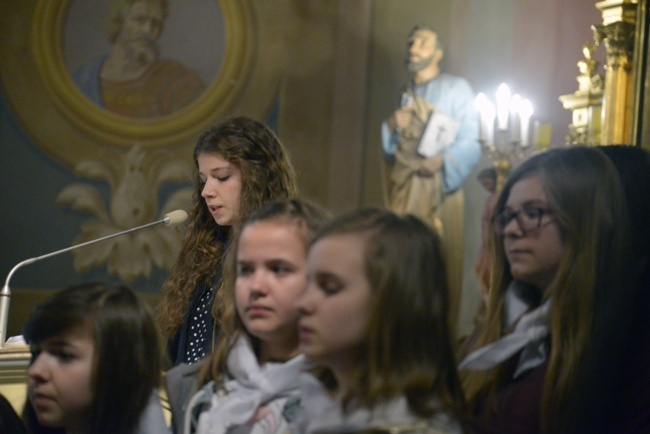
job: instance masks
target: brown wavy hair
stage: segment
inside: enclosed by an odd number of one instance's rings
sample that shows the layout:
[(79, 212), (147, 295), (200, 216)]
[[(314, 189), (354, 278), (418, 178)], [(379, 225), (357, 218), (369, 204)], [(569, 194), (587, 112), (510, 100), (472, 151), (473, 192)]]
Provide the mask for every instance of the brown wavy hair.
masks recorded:
[[(506, 182), (495, 206), (495, 215), (503, 211), (512, 187), (523, 179), (538, 175), (541, 179), (553, 217), (559, 227), (564, 245), (564, 252), (555, 277), (544, 293), (538, 294), (543, 300), (551, 298), (551, 350), (543, 390), (541, 412), (541, 424), (545, 432), (560, 432), (556, 429), (568, 416), (564, 410), (569, 399), (587, 347), (590, 343), (590, 333), (594, 325), (593, 308), (606, 291), (616, 290), (627, 285), (629, 265), (629, 222), (618, 173), (610, 161), (600, 152), (592, 148), (577, 146), (572, 148), (554, 149), (532, 157), (520, 165)], [(476, 347), (481, 347), (497, 340), (504, 335), (504, 295), (513, 278), (503, 245), (502, 237), (491, 231), (493, 265), (486, 324)], [(499, 394), (512, 379), (510, 363), (503, 363), (494, 369), (483, 371), (468, 371), (462, 376), (468, 402), (475, 412), (480, 406), (487, 406), (488, 411), (495, 412)]]
[(252, 213), (274, 199), (293, 197), (297, 195), (296, 175), (287, 152), (274, 133), (262, 123), (246, 117), (234, 117), (226, 120), (211, 128), (199, 137), (193, 155), (196, 168), (194, 176), (195, 180), (194, 205), (190, 213), (190, 222), (177, 260), (163, 288), (163, 297), (159, 306), (159, 322), (163, 333), (168, 338), (174, 335), (180, 327), (196, 286), (201, 283), (211, 284), (222, 262), (232, 230), (237, 231), (236, 225), (232, 227), (218, 226), (201, 196), (203, 184), (198, 175), (198, 156), (202, 154), (218, 154), (240, 170), (242, 181), (238, 221), (243, 221)]

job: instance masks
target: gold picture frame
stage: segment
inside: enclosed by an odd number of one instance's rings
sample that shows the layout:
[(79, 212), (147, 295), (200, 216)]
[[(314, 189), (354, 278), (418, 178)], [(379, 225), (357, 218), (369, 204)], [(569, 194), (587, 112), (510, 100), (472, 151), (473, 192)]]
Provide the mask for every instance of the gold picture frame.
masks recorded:
[[(40, 0), (30, 5), (6, 5), (5, 12), (15, 17), (31, 18), (31, 32), (21, 40), (6, 40), (2, 48), (2, 56), (15, 56), (17, 62), (2, 73), (8, 100), (28, 134), (49, 154), (68, 165), (73, 165), (85, 156), (99, 153), (96, 147), (112, 146), (127, 149), (136, 144), (144, 148), (152, 148), (182, 145), (191, 142), (217, 118), (229, 112), (244, 89), (253, 63), (255, 47), (253, 17), (249, 0), (215, 0), (222, 15), (225, 27), (224, 53), (218, 73), (202, 94), (186, 107), (167, 116), (143, 119), (130, 118), (112, 113), (89, 100), (74, 83), (64, 59), (63, 36), (71, 0)], [(15, 49), (19, 45), (30, 47), (31, 56), (16, 57)], [(38, 73), (25, 73), (24, 70), (34, 70)]]

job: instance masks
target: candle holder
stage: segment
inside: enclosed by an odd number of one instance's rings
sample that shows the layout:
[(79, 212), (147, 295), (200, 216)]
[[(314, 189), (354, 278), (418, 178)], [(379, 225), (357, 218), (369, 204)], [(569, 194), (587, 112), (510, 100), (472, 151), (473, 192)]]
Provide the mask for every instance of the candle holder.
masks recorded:
[(517, 94), (512, 95), (507, 84), (503, 83), (497, 88), (495, 104), (483, 93), (479, 93), (475, 101), (475, 106), (480, 115), (480, 131), (479, 138), (483, 151), (492, 162), (493, 167), (497, 173), (497, 191), (499, 191), (513, 166), (524, 160), (531, 153), (530, 127), (533, 110), (532, 104), (528, 99), (524, 99)]

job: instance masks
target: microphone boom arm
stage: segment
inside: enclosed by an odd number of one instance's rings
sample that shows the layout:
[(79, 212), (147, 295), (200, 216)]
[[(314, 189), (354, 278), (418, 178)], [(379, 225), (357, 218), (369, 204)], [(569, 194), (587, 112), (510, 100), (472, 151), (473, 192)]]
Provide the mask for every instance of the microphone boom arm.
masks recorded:
[[(20, 267), (60, 254), (82, 247), (122, 235), (142, 229), (165, 222), (163, 220), (158, 221), (124, 231), (116, 233), (93, 240), (78, 244), (53, 252), (24, 260), (14, 266), (7, 276), (5, 283), (5, 287), (8, 287), (10, 279), (15, 271)], [(0, 293), (0, 297), (4, 294)]]
[(0, 292), (0, 349), (4, 348), (6, 340), (9, 306), (11, 294), (9, 283), (12, 276), (20, 267), (60, 254), (82, 247), (136, 231), (162, 223), (168, 226), (182, 223), (188, 216), (184, 210), (175, 210), (165, 215), (163, 219), (140, 226), (75, 245), (59, 250), (36, 257), (30, 258), (22, 261), (15, 265), (8, 274), (5, 283)]

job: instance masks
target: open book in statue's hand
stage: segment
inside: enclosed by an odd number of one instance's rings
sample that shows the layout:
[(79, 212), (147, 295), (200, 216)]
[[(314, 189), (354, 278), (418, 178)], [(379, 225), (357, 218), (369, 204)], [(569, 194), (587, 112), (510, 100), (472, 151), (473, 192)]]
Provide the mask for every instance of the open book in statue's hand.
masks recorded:
[(417, 153), (423, 157), (428, 158), (438, 154), (444, 150), (448, 146), (455, 141), (460, 124), (458, 120), (441, 111), (434, 108), (430, 116), (419, 143)]

